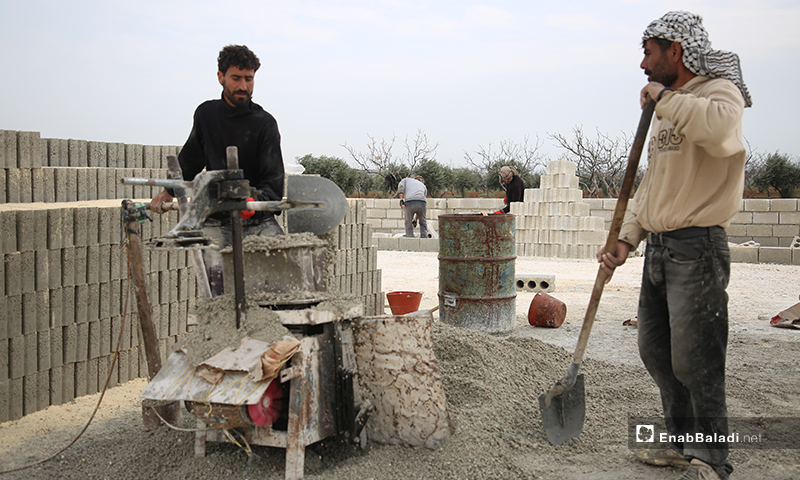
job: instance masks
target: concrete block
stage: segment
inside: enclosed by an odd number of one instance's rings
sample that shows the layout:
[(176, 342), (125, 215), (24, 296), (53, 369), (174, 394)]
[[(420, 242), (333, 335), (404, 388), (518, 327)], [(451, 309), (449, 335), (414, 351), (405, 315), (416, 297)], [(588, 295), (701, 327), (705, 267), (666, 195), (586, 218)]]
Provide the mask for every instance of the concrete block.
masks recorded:
[(59, 405), (63, 404), (63, 368), (60, 366), (54, 366), (50, 372), (50, 382), (49, 387), (50, 401), (51, 405)]
[(34, 332), (23, 336), (23, 343), (25, 351), (24, 353), (25, 371), (24, 375), (27, 376), (37, 373), (38, 369), (38, 360), (37, 343), (38, 337), (36, 332)]
[(36, 313), (36, 296), (32, 293), (22, 293), (22, 334), (27, 335), (32, 333), (36, 333), (36, 326), (37, 322)]
[(13, 253), (18, 252), (17, 225), (17, 211), (13, 210), (0, 211), (0, 230), (2, 234), (0, 237), (0, 253)]
[(5, 295), (11, 296), (14, 295), (19, 295), (23, 293), (23, 285), (21, 267), (22, 262), (20, 253), (10, 253), (4, 255)]
[(23, 415), (28, 415), (36, 412), (38, 407), (38, 379), (37, 372), (32, 373), (23, 377)]
[(35, 224), (34, 219), (34, 210), (18, 210), (16, 213), (16, 238), (17, 242), (16, 251), (23, 252), (34, 251), (34, 241), (35, 237), (34, 232), (34, 228)]
[(85, 140), (68, 139), (69, 163), (67, 164), (71, 167), (86, 167), (88, 163), (88, 142)]
[[(34, 170), (34, 172), (39, 172), (39, 179), (36, 178), (37, 173), (33, 173), (34, 177), (34, 202), (40, 202), (51, 203), (55, 202), (56, 196), (54, 169), (49, 167), (45, 167)], [(37, 181), (39, 182), (41, 191), (37, 194), (36, 190)]]
[(45, 290), (46, 291), (38, 291), (31, 294), (33, 296), (36, 319), (36, 330), (40, 332), (49, 330), (51, 326), (50, 317), (50, 307), (49, 302), (50, 300), (49, 291)]
[(84, 361), (75, 362), (74, 367), (74, 378), (75, 396), (80, 397), (89, 394), (88, 386), (89, 380), (88, 360), (82, 360)]
[(555, 160), (547, 163), (546, 169), (546, 173), (549, 175), (562, 174), (575, 175), (576, 168), (576, 164), (572, 162), (564, 160)]
[(18, 295), (8, 295), (3, 297), (5, 302), (6, 325), (6, 338), (13, 338), (16, 336), (21, 336), (23, 333), (23, 309), (22, 294)]
[(161, 168), (161, 150), (160, 146), (144, 145), (142, 148), (143, 152), (142, 161), (143, 168), (147, 168), (151, 169), (156, 168)]
[(5, 203), (30, 203), (30, 198), (26, 201), (23, 197), (22, 192), (24, 192), (23, 179), (22, 173), (26, 170), (15, 168), (5, 170), (6, 176), (6, 190)]
[(4, 204), (7, 203), (7, 170), (0, 168), (0, 204)]
[(46, 153), (47, 165), (54, 167), (69, 166), (69, 144), (67, 139), (46, 139), (47, 143), (47, 151)]
[(129, 169), (140, 168), (144, 168), (143, 163), (143, 146), (139, 144), (125, 144), (125, 168)]
[(49, 330), (49, 343), (51, 367), (57, 367), (63, 365), (63, 327), (57, 326)]
[(18, 254), (19, 262), (17, 265), (21, 289), (21, 293), (33, 293), (36, 289), (36, 279), (35, 270), (36, 266), (35, 255), (34, 251), (26, 251)]
[(777, 224), (779, 220), (779, 216), (778, 212), (753, 212), (753, 224)]
[(0, 169), (7, 168), (17, 168), (17, 132), (8, 130), (0, 130)]
[(100, 241), (100, 210), (96, 207), (86, 207), (86, 245), (97, 245)]
[[(57, 201), (62, 201), (73, 202), (78, 200), (78, 180), (77, 169), (71, 168), (64, 168), (57, 171), (56, 173), (63, 172), (63, 181), (65, 182), (66, 196), (64, 200), (57, 199)], [(57, 188), (57, 195), (58, 193), (58, 186)]]
[(7, 420), (16, 420), (22, 417), (24, 412), (23, 403), (23, 378), (21, 377), (16, 379), (9, 379), (7, 386), (8, 392), (7, 397), (8, 413)]
[(800, 265), (800, 248), (793, 248), (791, 249), (792, 253), (792, 264), (795, 265)]
[(754, 242), (758, 243), (763, 247), (779, 247), (779, 238), (772, 236), (760, 237), (762, 236), (755, 236), (751, 238)]
[(62, 402), (65, 403), (72, 401), (75, 397), (75, 364), (71, 363), (67, 364), (65, 363), (62, 368)]
[(780, 199), (771, 199), (770, 204), (770, 210), (774, 212), (794, 212), (798, 211), (798, 199), (794, 198), (782, 198)]
[(52, 365), (51, 360), (51, 345), (50, 330), (45, 331), (36, 332), (38, 371), (40, 372), (44, 372), (50, 369)]
[(89, 353), (89, 322), (85, 323), (80, 323), (76, 324), (76, 347), (75, 351), (76, 357), (76, 362), (84, 361), (88, 359)]
[(61, 290), (62, 292), (62, 320), (61, 324), (64, 326), (72, 325), (76, 322), (75, 289), (74, 285), (72, 286), (63, 286)]
[(22, 378), (25, 374), (25, 336), (15, 336), (8, 339), (8, 377), (12, 379)]
[(29, 170), (30, 174), (31, 196), (31, 202), (35, 203), (39, 203), (43, 202), (45, 197), (44, 184), (44, 180), (43, 173), (41, 168), (33, 168)]
[(75, 323), (80, 324), (86, 323), (90, 321), (89, 314), (89, 286), (85, 284), (75, 286)]
[(751, 212), (770, 212), (770, 199), (744, 199), (744, 210)]
[(17, 152), (18, 166), (21, 168), (40, 168), (42, 165), (42, 159), (43, 155), (40, 144), (40, 132), (25, 132), (21, 131), (17, 133)]
[(772, 247), (765, 247), (763, 246), (758, 248), (759, 254), (759, 263), (770, 263), (788, 265), (792, 265), (792, 252), (790, 248)]
[(98, 321), (88, 323), (88, 354), (90, 359), (98, 358), (101, 354), (102, 350), (103, 336), (101, 331), (102, 329), (102, 324)]
[(746, 236), (759, 237), (771, 237), (773, 234), (772, 228), (772, 224), (753, 224), (749, 225), (746, 225)]
[[(90, 186), (91, 181), (90, 176), (91, 169), (85, 168), (76, 168), (77, 180), (77, 201), (83, 201), (94, 200), (90, 194)], [(96, 177), (95, 180), (96, 183)]]
[(120, 143), (106, 143), (107, 151), (107, 163), (108, 167), (113, 168), (124, 168), (125, 164), (125, 149), (124, 144)]
[(745, 225), (737, 224), (731, 224), (726, 230), (729, 237), (735, 237), (746, 236), (746, 229)]
[(796, 225), (800, 224), (800, 212), (779, 212), (779, 224), (791, 224)]
[(106, 144), (102, 142), (89, 141), (87, 144), (88, 160), (87, 166), (92, 167), (108, 167), (107, 155), (108, 149)]
[(74, 261), (73, 265), (74, 273), (74, 283), (76, 286), (80, 285), (84, 285), (88, 283), (87, 269), (88, 265), (87, 258), (87, 247), (76, 247), (72, 249), (74, 253)]
[(89, 284), (96, 284), (100, 283), (100, 270), (107, 270), (109, 264), (100, 264), (100, 246), (95, 244), (96, 245), (90, 245), (85, 249), (86, 253), (86, 282)]
[(87, 320), (90, 322), (96, 322), (99, 318), (99, 303), (100, 297), (99, 288), (99, 284), (89, 284), (87, 289), (88, 291), (88, 295)]

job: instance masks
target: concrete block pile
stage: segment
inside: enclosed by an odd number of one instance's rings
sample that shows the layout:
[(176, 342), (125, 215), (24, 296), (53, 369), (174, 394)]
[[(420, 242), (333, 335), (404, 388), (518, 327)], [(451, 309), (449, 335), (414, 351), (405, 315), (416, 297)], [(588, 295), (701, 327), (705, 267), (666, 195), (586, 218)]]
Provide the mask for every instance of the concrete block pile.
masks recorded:
[(367, 220), (366, 202), (362, 199), (348, 199), (349, 209), (343, 222), (333, 231), (325, 236), (329, 243), (328, 253), (334, 258), (327, 258), (328, 266), (328, 291), (354, 295), (360, 298), (364, 305), (365, 315), (381, 315), (384, 311), (384, 294), (382, 290), (381, 270), (377, 269), (377, 247), (372, 245), (372, 229)]
[[(731, 246), (731, 257), (733, 262), (744, 263), (768, 263), (800, 265), (800, 248), (797, 248), (796, 239), (800, 234), (800, 199), (793, 198), (785, 199), (775, 198), (771, 199), (743, 199), (741, 209), (734, 217), (727, 230), (729, 242), (736, 245)], [(584, 199), (590, 207), (591, 215), (604, 218), (607, 229), (610, 223), (616, 203), (616, 199)]]
[(597, 250), (603, 246), (607, 235), (602, 218), (590, 215), (590, 206), (583, 201), (576, 174), (576, 163), (559, 160), (548, 162), (546, 174), (541, 177), (540, 188), (525, 190), (523, 203), (511, 203), (510, 213), (516, 215), (516, 250), (518, 256), (537, 256), (571, 258), (593, 258)]
[[(79, 396), (100, 392), (111, 371), (111, 386), (145, 375), (147, 370), (139, 351), (139, 338), (135, 297), (128, 289), (126, 247), (120, 244), (121, 205), (115, 199), (85, 203), (7, 204), (0, 206), (0, 222), (3, 234), (0, 310), (3, 316), (0, 322), (0, 421), (12, 420), (47, 407), (68, 402)], [(186, 252), (145, 251), (144, 263), (153, 318), (158, 330), (162, 356), (166, 356), (179, 335), (186, 331), (186, 312), (193, 303), (196, 291), (194, 277), (186, 261)], [(155, 222), (143, 225), (143, 237), (159, 234), (177, 221), (177, 213), (154, 217)], [(112, 369), (113, 353), (119, 339), (120, 354)]]
[(149, 198), (160, 189), (154, 187), (121, 185), (120, 178), (126, 177), (167, 178), (167, 155), (178, 154), (179, 147), (96, 142), (72, 139), (54, 139), (40, 138), (39, 132), (24, 132), (0, 130), (0, 203), (67, 202), (125, 198)]

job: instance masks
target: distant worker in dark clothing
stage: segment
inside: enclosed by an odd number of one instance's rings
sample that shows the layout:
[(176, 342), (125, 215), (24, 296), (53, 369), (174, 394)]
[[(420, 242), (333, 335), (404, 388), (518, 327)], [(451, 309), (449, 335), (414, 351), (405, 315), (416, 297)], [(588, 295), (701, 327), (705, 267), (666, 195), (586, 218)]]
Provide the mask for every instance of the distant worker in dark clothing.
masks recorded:
[(505, 205), (502, 209), (495, 212), (496, 213), (510, 213), (510, 204), (513, 202), (522, 202), (525, 188), (523, 181), (514, 167), (508, 166), (503, 166), (500, 170), (501, 185), (506, 191)]
[(400, 205), (404, 212), (405, 237), (414, 237), (414, 221), (415, 216), (419, 223), (420, 231), (420, 238), (428, 238), (426, 215), (426, 204), (427, 190), (422, 176), (417, 176), (405, 178), (399, 182), (397, 191), (400, 199)]
[[(203, 170), (221, 170), (227, 168), (227, 147), (235, 145), (238, 149), (239, 168), (243, 170), (244, 176), (259, 192), (253, 200), (260, 201), (280, 200), (283, 195), (284, 171), (278, 126), (274, 117), (252, 101), (255, 74), (260, 66), (259, 58), (247, 47), (240, 45), (228, 45), (221, 50), (218, 59), (218, 80), (223, 89), (221, 99), (205, 101), (195, 110), (193, 126), (189, 137), (178, 156), (184, 180), (192, 180)], [(271, 212), (246, 212), (242, 213), (245, 235), (275, 236), (285, 234)], [(230, 245), (230, 215), (224, 212), (210, 216), (204, 226), (204, 233), (215, 241), (221, 248)], [(204, 250), (204, 258), (213, 295), (222, 294), (222, 260), (217, 250)], [(157, 213), (164, 213), (160, 205), (174, 199), (172, 192), (165, 189), (151, 200), (151, 209)]]

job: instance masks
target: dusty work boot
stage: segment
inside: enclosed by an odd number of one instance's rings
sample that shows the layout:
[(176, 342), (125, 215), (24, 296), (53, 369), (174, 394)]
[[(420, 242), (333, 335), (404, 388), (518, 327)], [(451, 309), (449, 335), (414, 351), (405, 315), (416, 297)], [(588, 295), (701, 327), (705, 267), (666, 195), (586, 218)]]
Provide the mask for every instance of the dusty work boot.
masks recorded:
[(680, 452), (675, 449), (670, 447), (664, 448), (648, 448), (638, 449), (633, 451), (634, 457), (640, 461), (650, 465), (661, 466), (685, 466), (691, 464)]
[(677, 480), (721, 480), (721, 478), (717, 472), (708, 464), (696, 458), (692, 459), (688, 470), (681, 475)]

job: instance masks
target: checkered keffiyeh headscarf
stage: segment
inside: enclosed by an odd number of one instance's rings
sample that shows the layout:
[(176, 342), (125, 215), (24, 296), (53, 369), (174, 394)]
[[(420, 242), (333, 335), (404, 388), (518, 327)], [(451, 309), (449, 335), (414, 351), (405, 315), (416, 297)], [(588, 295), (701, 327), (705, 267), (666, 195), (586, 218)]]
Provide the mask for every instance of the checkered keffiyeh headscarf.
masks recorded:
[(693, 13), (681, 11), (674, 11), (666, 14), (659, 19), (652, 22), (643, 33), (643, 40), (658, 38), (680, 43), (682, 47), (684, 65), (694, 74), (707, 76), (713, 78), (723, 78), (732, 81), (740, 90), (744, 98), (746, 107), (752, 106), (752, 100), (746, 86), (743, 81), (739, 58), (737, 54), (718, 50), (712, 50), (708, 34), (702, 24), (702, 17)]

